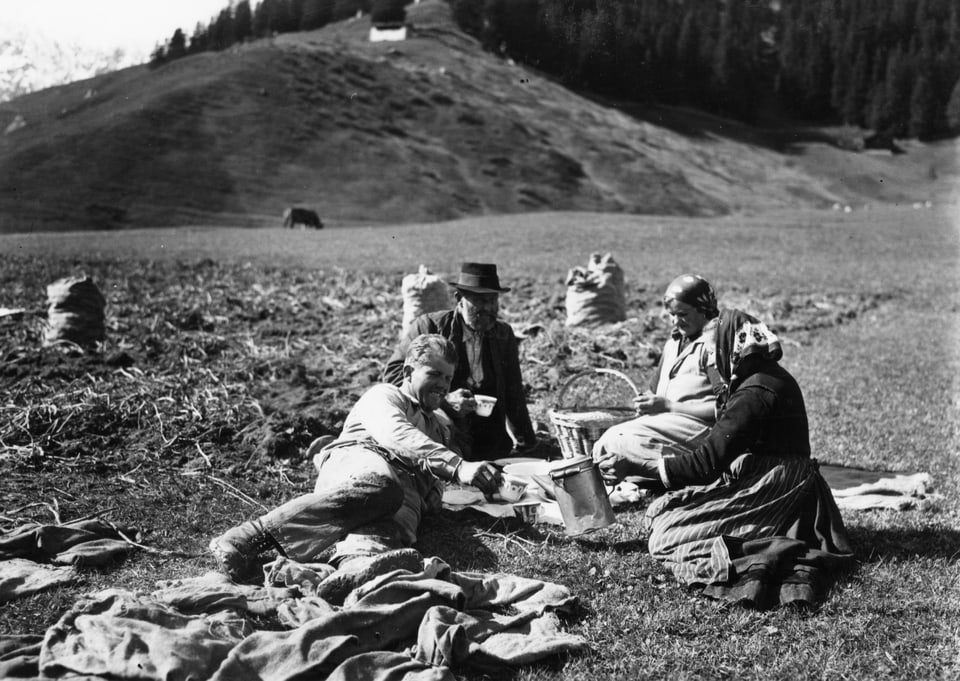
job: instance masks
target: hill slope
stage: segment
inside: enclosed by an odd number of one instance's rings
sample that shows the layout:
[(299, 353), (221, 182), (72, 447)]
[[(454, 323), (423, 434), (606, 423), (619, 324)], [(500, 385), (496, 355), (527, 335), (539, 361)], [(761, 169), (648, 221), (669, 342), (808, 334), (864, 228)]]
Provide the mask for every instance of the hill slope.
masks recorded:
[[(586, 99), (542, 77), (483, 52), (477, 43), (454, 28), (445, 4), (429, 0), (410, 9), (411, 38), (402, 43), (368, 43), (369, 20), (353, 20), (312, 32), (283, 35), (219, 53), (203, 53), (153, 70), (140, 66), (24, 96), (0, 106), (0, 149), (0, 228), (2, 232), (196, 224), (274, 225), (285, 205), (306, 202), (331, 221), (424, 221), (479, 214), (547, 210), (578, 210), (697, 215), (842, 202), (863, 189), (803, 170), (803, 163), (773, 150), (703, 130), (695, 134), (670, 130)], [(18, 115), (26, 126), (7, 128)]]

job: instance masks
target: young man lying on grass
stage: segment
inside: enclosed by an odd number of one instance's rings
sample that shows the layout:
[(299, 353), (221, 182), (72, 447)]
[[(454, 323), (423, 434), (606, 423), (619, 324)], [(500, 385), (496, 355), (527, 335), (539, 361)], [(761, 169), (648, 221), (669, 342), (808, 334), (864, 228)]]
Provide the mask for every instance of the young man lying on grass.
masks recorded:
[(380, 383), (367, 390), (349, 412), (339, 437), (321, 450), (317, 458), (318, 476), (314, 492), (294, 498), (257, 519), (242, 524), (211, 540), (210, 548), (225, 573), (236, 582), (257, 578), (269, 553), (276, 552), (301, 563), (318, 562), (321, 553), (333, 545), (333, 556), (324, 561), (339, 569), (328, 578), (327, 590), (341, 591), (353, 582), (361, 583), (374, 574), (401, 568), (420, 570), (421, 558), (413, 548), (422, 513), (440, 510), (443, 479), (471, 485), (492, 494), (500, 484), (500, 470), (487, 462), (466, 462), (450, 446), (450, 431), (434, 412), (446, 398), (457, 361), (455, 346), (441, 335), (427, 334), (414, 339), (406, 353), (401, 387)]

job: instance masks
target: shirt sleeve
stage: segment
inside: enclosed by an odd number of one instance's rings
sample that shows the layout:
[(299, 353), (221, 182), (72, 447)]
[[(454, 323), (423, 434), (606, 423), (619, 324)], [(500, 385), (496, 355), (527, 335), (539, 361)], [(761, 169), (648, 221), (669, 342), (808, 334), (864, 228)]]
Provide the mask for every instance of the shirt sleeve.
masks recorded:
[(360, 398), (354, 408), (356, 417), (360, 420), (368, 435), (381, 446), (424, 466), (440, 479), (453, 480), (462, 458), (443, 444), (443, 427), (433, 417), (426, 421), (430, 432), (426, 433), (412, 423), (407, 414), (408, 401), (396, 387), (381, 385), (370, 389)]
[(762, 432), (766, 421), (774, 411), (777, 396), (773, 390), (759, 385), (743, 386), (732, 394), (722, 414), (705, 439), (694, 451), (662, 459), (661, 479), (674, 487), (689, 485), (709, 484), (717, 479), (737, 457), (746, 452)]

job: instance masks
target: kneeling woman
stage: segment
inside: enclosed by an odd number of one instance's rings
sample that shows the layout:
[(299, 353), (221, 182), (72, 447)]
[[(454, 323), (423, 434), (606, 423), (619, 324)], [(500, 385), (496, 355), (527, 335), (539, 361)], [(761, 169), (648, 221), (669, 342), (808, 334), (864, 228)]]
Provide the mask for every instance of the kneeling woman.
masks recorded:
[(735, 309), (721, 313), (716, 334), (716, 369), (726, 388), (718, 398), (718, 421), (694, 449), (675, 448), (672, 456), (646, 458), (605, 456), (597, 460), (606, 478), (618, 479), (632, 474), (659, 480), (671, 492), (653, 502), (645, 515), (650, 532), (648, 544), (651, 555), (670, 569), (682, 584), (702, 586), (707, 596), (765, 607), (781, 603), (813, 603), (821, 598), (832, 574), (853, 562), (852, 550), (835, 501), (810, 454), (808, 423), (801, 390), (792, 375), (777, 363), (782, 354), (778, 338), (756, 319)]

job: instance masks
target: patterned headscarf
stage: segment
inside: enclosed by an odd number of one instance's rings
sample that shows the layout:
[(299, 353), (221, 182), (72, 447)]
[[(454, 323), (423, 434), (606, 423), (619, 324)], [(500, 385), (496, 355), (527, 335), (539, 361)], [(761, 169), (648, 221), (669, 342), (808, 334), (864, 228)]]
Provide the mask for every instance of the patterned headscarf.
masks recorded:
[(672, 281), (664, 293), (664, 304), (667, 305), (674, 300), (690, 305), (709, 319), (717, 317), (719, 313), (715, 291), (708, 281), (697, 275), (685, 274)]
[(724, 311), (720, 316), (716, 337), (716, 354), (715, 359), (716, 367), (722, 379), (729, 385), (735, 377), (737, 368), (743, 358), (749, 355), (759, 355), (769, 360), (779, 361), (783, 355), (781, 344), (778, 337), (762, 322), (745, 312), (734, 309)]

